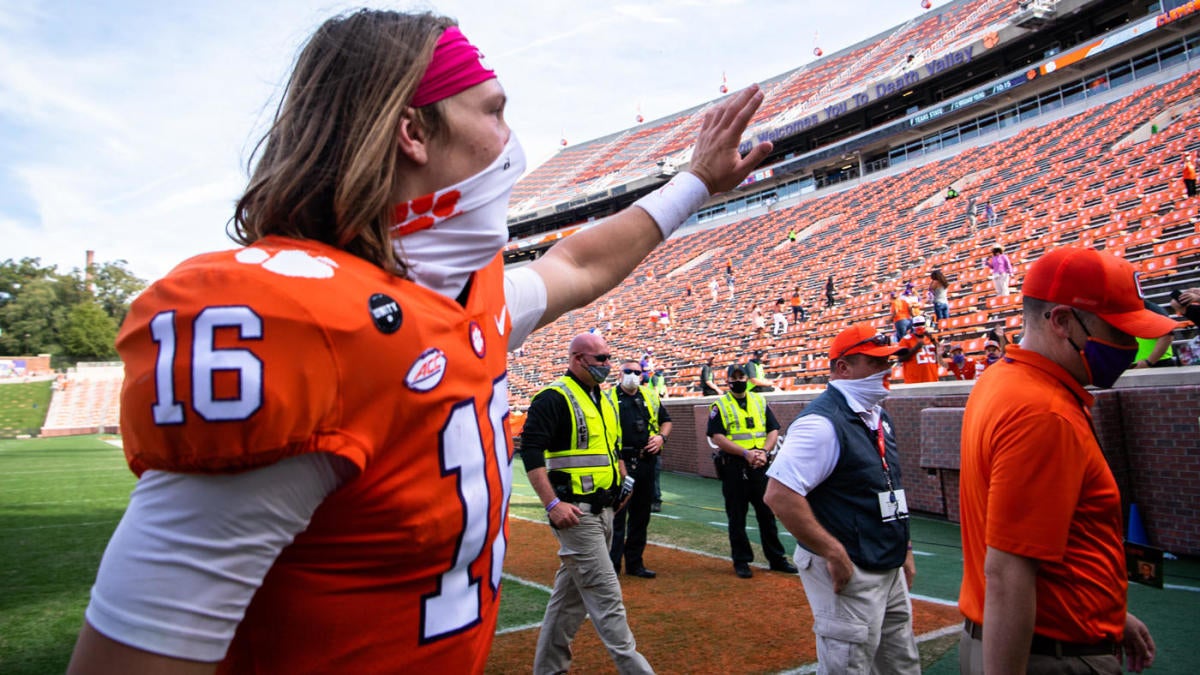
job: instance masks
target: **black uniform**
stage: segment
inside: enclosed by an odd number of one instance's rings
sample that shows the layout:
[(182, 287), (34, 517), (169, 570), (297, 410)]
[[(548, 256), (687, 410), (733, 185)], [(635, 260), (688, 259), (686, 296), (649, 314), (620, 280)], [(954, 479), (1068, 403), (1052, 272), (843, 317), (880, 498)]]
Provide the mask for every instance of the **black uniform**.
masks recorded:
[[(745, 459), (718, 450), (714, 457), (717, 472), (721, 482), (727, 517), (732, 559), (735, 564), (753, 562), (754, 556), (745, 528), (749, 507), (753, 504), (760, 534), (760, 541), (771, 568), (785, 568), (789, 566), (786, 552), (780, 540), (774, 514), (763, 500), (767, 484), (766, 467), (751, 468)], [(706, 433), (710, 437), (716, 434), (728, 435), (722, 417), (715, 409), (709, 418)], [(767, 434), (781, 428), (770, 408), (765, 408)], [(746, 397), (736, 401), (745, 410)]]
[[(615, 569), (619, 572), (621, 568), (621, 558), (625, 558), (625, 569), (631, 573), (644, 569), (643, 557), (654, 494), (656, 455), (642, 451), (650, 439), (650, 413), (640, 388), (631, 395), (618, 385), (616, 389), (622, 433), (622, 458), (626, 464), (627, 473), (635, 479), (633, 494), (625, 508), (615, 513), (613, 521), (613, 534), (610, 555)], [(659, 426), (672, 420), (660, 402), (658, 412)]]

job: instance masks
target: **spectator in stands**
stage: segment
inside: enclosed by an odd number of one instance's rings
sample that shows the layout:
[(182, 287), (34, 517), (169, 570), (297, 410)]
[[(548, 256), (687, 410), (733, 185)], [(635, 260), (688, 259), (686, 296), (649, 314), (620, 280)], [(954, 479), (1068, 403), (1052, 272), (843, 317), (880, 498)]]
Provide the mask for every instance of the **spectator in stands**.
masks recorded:
[(984, 209), (984, 214), (988, 222), (988, 228), (995, 226), (997, 218), (997, 213), (990, 199), (985, 200)]
[[(725, 100), (703, 117), (688, 170), (594, 227), (569, 236), (529, 265), (505, 271), (501, 254), (508, 236), (505, 217), (510, 191), (524, 172), (523, 154), (504, 120), (505, 91), (452, 20), (434, 15), (363, 9), (329, 19), (313, 33), (299, 55), (233, 218), (231, 235), (244, 248), (192, 257), (141, 293), (133, 302), (115, 345), (125, 366), (121, 424), (123, 443), (138, 483), (101, 563), (68, 672), (483, 672), (496, 627), (512, 447), (506, 417), (506, 357), (533, 329), (595, 300), (620, 282), (713, 193), (734, 188), (771, 150), (762, 142), (742, 158), (737, 144), (763, 98), (755, 86)], [(194, 392), (161, 368), (168, 355), (180, 373), (211, 373), (213, 332), (220, 333), (219, 366), (237, 371), (241, 385)], [(608, 355), (600, 338), (586, 334), (590, 348), (572, 353), (574, 377), (606, 373)], [(571, 504), (550, 503), (555, 492), (531, 479), (560, 534), (589, 517)], [(603, 515), (589, 515), (606, 568)]]
[(948, 186), (945, 198), (948, 201), (956, 198), (959, 196), (959, 192), (955, 189), (953, 185)]
[(898, 343), (906, 337), (912, 324), (913, 314), (911, 302), (893, 292), (892, 292), (888, 308), (890, 312), (890, 318), (894, 327), (894, 342)]
[(787, 235), (788, 240), (791, 244), (795, 244), (797, 240), (798, 234), (795, 228), (790, 228)]
[(735, 277), (732, 271), (727, 270), (725, 277), (726, 284), (729, 292), (729, 301), (734, 303), (735, 295)]
[[(1157, 338), (1147, 338), (1137, 337), (1138, 349), (1132, 368), (1140, 369), (1158, 367), (1165, 367), (1178, 365), (1173, 348), (1173, 333), (1168, 333)], [(1169, 313), (1159, 305), (1143, 298), (1144, 308), (1162, 316), (1170, 317)]]
[(909, 304), (911, 309), (911, 315), (915, 317), (923, 314), (919, 297), (916, 293), (912, 282), (905, 282), (904, 287), (904, 291), (901, 298)]
[(930, 279), (927, 297), (934, 310), (933, 329), (937, 330), (943, 321), (949, 319), (949, 308), (947, 295), (949, 283), (943, 272), (939, 269), (935, 269), (930, 274)]
[(651, 374), (655, 370), (654, 353), (652, 348), (647, 347), (644, 351), (640, 364), (642, 372), (641, 379), (643, 384), (648, 384)]
[(753, 505), (759, 529), (760, 540), (771, 570), (794, 574), (798, 570), (788, 562), (786, 552), (779, 537), (774, 514), (762, 499), (767, 485), (766, 470), (769, 454), (775, 448), (780, 426), (775, 416), (762, 395), (748, 390), (747, 375), (743, 366), (736, 363), (728, 369), (728, 391), (711, 405), (706, 432), (710, 442), (718, 449), (712, 454), (715, 468), (722, 485), (734, 571), (739, 578), (751, 578), (753, 573), (749, 565), (755, 557), (745, 530), (749, 507)]
[(1200, 327), (1200, 287), (1189, 289), (1177, 289), (1171, 292), (1171, 307), (1176, 314), (1185, 317), (1195, 325)]
[(793, 323), (797, 323), (807, 320), (806, 311), (801, 293), (800, 287), (797, 285), (790, 299), (790, 303), (792, 314), (792, 319)]
[(749, 317), (753, 331), (753, 335), (756, 340), (765, 336), (766, 329), (765, 324), (766, 319), (758, 302), (754, 302), (750, 308)]
[(719, 394), (716, 385), (713, 367), (715, 357), (710, 355), (707, 359), (704, 366), (702, 366), (700, 373), (700, 380), (701, 394), (705, 396), (713, 396)]
[(719, 280), (715, 274), (710, 280), (709, 285), (710, 294), (711, 298), (711, 302), (715, 304), (719, 298), (719, 286), (720, 288)]
[(1002, 357), (1001, 346), (995, 339), (988, 339), (985, 343), (985, 355), (982, 364), (984, 369), (989, 367), (1000, 361)]
[(784, 312), (784, 300), (781, 298), (776, 301), (772, 315), (773, 326), (772, 327), (772, 335), (776, 337), (786, 334), (789, 328), (788, 321)]
[(1002, 246), (997, 245), (992, 248), (992, 254), (986, 263), (986, 267), (990, 270), (992, 279), (997, 296), (1006, 298), (1009, 294), (1009, 282), (1014, 269), (1010, 259), (1005, 254)]
[(825, 285), (826, 307), (832, 307), (835, 303), (835, 288), (834, 275), (830, 274)]
[(998, 319), (994, 324), (992, 328), (987, 331), (984, 336), (986, 340), (994, 342), (998, 345), (1001, 357), (1003, 356), (1011, 342), (1006, 333), (1006, 321), (1002, 319)]
[(685, 298), (691, 298), (693, 291), (693, 285), (690, 279), (685, 282)]
[(938, 343), (933, 333), (927, 329), (925, 316), (917, 316), (912, 319), (912, 332), (899, 343), (904, 349), (898, 354), (903, 370), (903, 382), (907, 384), (939, 381), (939, 364)]
[(661, 367), (654, 371), (650, 378), (649, 385), (660, 399), (666, 399), (668, 396), (667, 386), (665, 382), (665, 374)]
[(659, 316), (658, 325), (661, 332), (665, 334), (670, 332), (672, 320), (672, 313), (669, 306), (659, 310)]
[(958, 343), (952, 345), (948, 345), (948, 351), (943, 351), (943, 357), (946, 368), (953, 375), (956, 380), (971, 380), (975, 379), (977, 371), (977, 362), (972, 358), (965, 356), (962, 344)]
[(975, 196), (971, 196), (968, 201), (966, 212), (969, 227), (972, 234), (976, 233), (978, 224), (977, 203), (977, 199)]
[(1186, 195), (1189, 199), (1197, 195), (1195, 159), (1193, 153), (1187, 153), (1184, 159), (1182, 169), (1182, 177), (1185, 188)]

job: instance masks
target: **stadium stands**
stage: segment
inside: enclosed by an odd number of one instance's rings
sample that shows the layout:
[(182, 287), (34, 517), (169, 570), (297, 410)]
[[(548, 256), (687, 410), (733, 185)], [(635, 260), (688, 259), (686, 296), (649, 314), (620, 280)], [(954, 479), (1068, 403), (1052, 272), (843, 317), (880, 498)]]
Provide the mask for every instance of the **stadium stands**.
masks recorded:
[[(1120, 254), (1140, 268), (1148, 297), (1164, 302), (1167, 291), (1183, 281), (1200, 284), (1200, 199), (1186, 200), (1177, 173), (1183, 152), (1200, 152), (1200, 73), (1192, 72), (1162, 84), (1142, 87), (1115, 101), (1037, 126), (1029, 126), (1007, 138), (839, 191), (823, 191), (808, 199), (704, 231), (677, 236), (658, 249), (610, 295), (619, 311), (600, 323), (594, 306), (570, 313), (531, 337), (522, 356), (511, 359), (510, 380), (513, 404), (520, 406), (564, 367), (566, 342), (576, 333), (599, 327), (617, 355), (637, 356), (650, 346), (666, 369), (673, 396), (696, 392), (698, 367), (710, 353), (724, 366), (753, 349), (765, 349), (771, 358), (767, 373), (788, 388), (817, 386), (828, 366), (823, 350), (829, 339), (847, 324), (864, 320), (887, 326), (884, 297), (900, 279), (913, 281), (923, 290), (930, 271), (940, 267), (951, 280), (951, 318), (940, 335), (967, 344), (967, 352), (981, 352), (982, 333), (998, 320), (1019, 333), (1020, 295), (997, 299), (982, 261), (993, 244), (1003, 245), (1016, 265), (1016, 289), (1028, 264), (1052, 246), (1088, 245)], [(796, 285), (801, 287), (811, 319), (780, 338), (754, 337), (748, 318), (753, 301), (768, 313), (777, 297), (788, 298)], [(969, 232), (964, 199), (942, 200), (946, 185), (967, 176), (984, 177), (965, 193), (990, 198), (999, 216), (992, 226), (981, 216), (977, 233)], [(733, 261), (738, 286), (732, 304), (722, 278), (719, 302), (711, 304), (706, 282), (714, 275), (722, 276), (726, 259)], [(671, 332), (664, 337), (643, 317), (670, 304), (676, 310)], [(823, 283), (830, 273), (836, 277), (838, 304), (824, 312)], [(1165, 110), (1180, 111), (1173, 121), (1148, 135), (1138, 132)], [(789, 228), (803, 229), (816, 222), (825, 223), (793, 245), (785, 240)], [(684, 297), (685, 282), (692, 282), (693, 296)]]
[(39, 434), (43, 437), (98, 433), (119, 433), (119, 419), (120, 391), (123, 380), (123, 367), (120, 363), (93, 365), (82, 363), (69, 376), (66, 386), (58, 389), (53, 394), (45, 422)]

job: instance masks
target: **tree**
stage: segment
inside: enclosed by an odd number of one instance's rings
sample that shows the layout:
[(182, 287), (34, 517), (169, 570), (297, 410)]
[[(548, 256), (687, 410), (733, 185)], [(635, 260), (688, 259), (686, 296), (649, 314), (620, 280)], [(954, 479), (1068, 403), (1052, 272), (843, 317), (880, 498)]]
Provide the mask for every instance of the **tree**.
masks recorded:
[(13, 298), (0, 308), (0, 328), (4, 329), (0, 337), (0, 353), (8, 355), (29, 355), (54, 352), (56, 347), (56, 318), (62, 314), (62, 305), (58, 302), (56, 281), (44, 278), (22, 284)]
[(117, 324), (98, 303), (84, 301), (73, 306), (67, 314), (61, 334), (62, 347), (68, 355), (76, 359), (112, 359), (117, 355), (114, 344), (117, 331)]
[(133, 297), (146, 287), (146, 281), (138, 277), (127, 268), (125, 260), (117, 260), (109, 263), (96, 264), (92, 266), (93, 292), (96, 301), (108, 316), (112, 318), (118, 326), (123, 322)]

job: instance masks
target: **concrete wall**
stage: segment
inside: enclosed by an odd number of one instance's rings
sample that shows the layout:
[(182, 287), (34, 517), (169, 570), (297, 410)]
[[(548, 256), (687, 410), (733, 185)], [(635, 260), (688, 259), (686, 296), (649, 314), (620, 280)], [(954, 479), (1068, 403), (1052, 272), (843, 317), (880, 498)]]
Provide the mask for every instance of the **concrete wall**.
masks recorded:
[[(1150, 543), (1177, 554), (1200, 555), (1200, 366), (1127, 372), (1112, 391), (1099, 391), (1092, 411), (1097, 434), (1121, 491), (1126, 508), (1136, 502)], [(895, 386), (886, 406), (895, 426), (910, 509), (958, 520), (958, 472), (960, 420), (973, 382), (941, 382), (928, 384)], [(715, 478), (705, 429), (712, 397), (664, 400), (675, 425), (663, 457), (665, 470)], [(765, 394), (771, 407), (784, 430), (817, 392)]]

